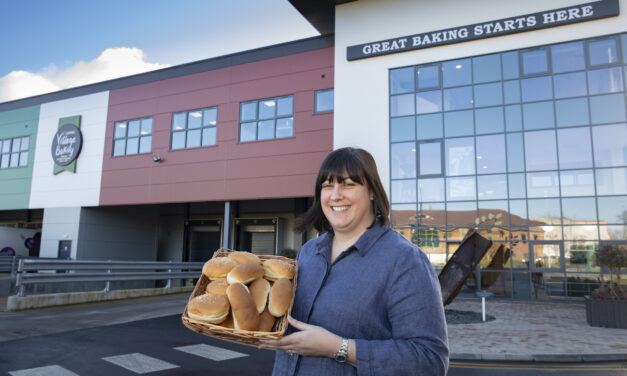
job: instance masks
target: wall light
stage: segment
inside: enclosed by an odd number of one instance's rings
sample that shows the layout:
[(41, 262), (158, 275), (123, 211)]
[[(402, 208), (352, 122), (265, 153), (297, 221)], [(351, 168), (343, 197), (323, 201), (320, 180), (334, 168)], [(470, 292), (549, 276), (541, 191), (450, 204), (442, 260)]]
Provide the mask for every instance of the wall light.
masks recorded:
[(162, 157), (155, 155), (153, 155), (152, 158), (153, 161), (158, 163), (159, 162), (163, 161)]

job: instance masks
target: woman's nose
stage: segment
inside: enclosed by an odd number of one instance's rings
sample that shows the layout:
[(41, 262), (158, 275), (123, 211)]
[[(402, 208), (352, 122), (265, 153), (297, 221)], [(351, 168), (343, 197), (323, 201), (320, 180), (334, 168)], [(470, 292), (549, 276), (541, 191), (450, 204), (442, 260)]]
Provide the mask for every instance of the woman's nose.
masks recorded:
[(341, 185), (337, 184), (333, 186), (331, 193), (331, 199), (336, 200), (342, 198), (341, 187)]

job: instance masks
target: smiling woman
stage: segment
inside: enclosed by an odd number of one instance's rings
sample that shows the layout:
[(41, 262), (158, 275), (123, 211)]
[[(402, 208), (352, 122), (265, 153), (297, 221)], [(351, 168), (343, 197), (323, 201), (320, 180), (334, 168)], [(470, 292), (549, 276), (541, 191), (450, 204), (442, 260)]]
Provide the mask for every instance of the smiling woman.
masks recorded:
[(445, 375), (448, 367), (448, 351), (446, 325), (439, 284), (429, 260), (420, 249), (390, 227), (388, 217), (389, 203), (379, 178), (375, 162), (371, 154), (362, 149), (344, 148), (334, 151), (325, 158), (318, 174), (313, 205), (298, 221), (297, 230), (308, 231), (314, 228), (323, 235), (306, 243), (297, 255), (299, 266), (298, 284), (287, 336), (275, 341), (261, 341), (260, 348), (277, 350), (274, 375), (315, 375), (326, 374), (347, 375), (364, 374), (368, 375), (395, 374)]

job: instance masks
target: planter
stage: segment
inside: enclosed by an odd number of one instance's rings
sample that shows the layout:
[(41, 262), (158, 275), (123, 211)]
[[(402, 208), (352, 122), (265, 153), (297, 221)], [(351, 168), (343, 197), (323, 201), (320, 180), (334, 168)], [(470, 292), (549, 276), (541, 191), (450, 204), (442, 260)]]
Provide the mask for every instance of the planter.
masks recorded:
[(586, 296), (586, 319), (589, 325), (597, 327), (618, 328), (627, 329), (627, 300), (593, 300)]

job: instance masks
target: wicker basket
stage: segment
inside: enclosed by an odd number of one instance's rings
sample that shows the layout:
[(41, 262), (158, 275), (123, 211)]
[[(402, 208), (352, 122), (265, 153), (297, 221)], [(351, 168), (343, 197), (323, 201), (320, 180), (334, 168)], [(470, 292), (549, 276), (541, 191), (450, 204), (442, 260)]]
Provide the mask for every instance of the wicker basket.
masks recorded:
[[(273, 328), (271, 332), (250, 331), (228, 328), (192, 319), (188, 315), (186, 306), (182, 316), (182, 322), (187, 328), (200, 334), (227, 341), (256, 347), (261, 339), (280, 339), (284, 334), (288, 326), (287, 316), (291, 313), (297, 284), (298, 270), (298, 265), (295, 260), (280, 256), (261, 255), (257, 256), (263, 261), (269, 259), (277, 259), (288, 262), (294, 266), (295, 272), (292, 282), (293, 286), (291, 299), (286, 314), (275, 321)], [(206, 287), (210, 281), (207, 277), (201, 274), (200, 280), (198, 280), (189, 300), (197, 296), (204, 294)], [(234, 250), (222, 248), (215, 252), (213, 257), (225, 257)]]

